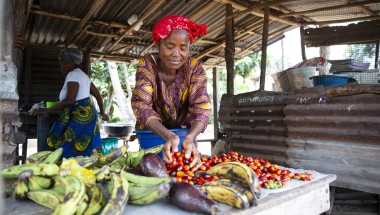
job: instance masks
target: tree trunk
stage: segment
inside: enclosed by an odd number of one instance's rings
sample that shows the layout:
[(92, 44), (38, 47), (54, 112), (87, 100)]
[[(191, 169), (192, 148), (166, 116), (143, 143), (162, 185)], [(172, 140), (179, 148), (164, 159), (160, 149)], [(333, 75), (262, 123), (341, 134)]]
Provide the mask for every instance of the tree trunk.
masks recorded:
[(131, 113), (132, 113), (131, 119), (133, 120), (133, 124), (135, 124), (136, 120), (135, 116), (134, 116), (131, 104), (132, 94), (132, 92), (130, 84), (128, 78), (128, 71), (126, 63), (122, 63), (125, 79), (126, 88), (128, 96), (127, 97), (127, 110)]
[(121, 86), (119, 77), (118, 75), (117, 66), (115, 62), (109, 62), (108, 60), (108, 66), (112, 84), (113, 85), (114, 93), (116, 97), (116, 103), (120, 110), (123, 120), (128, 123), (132, 123), (134, 119), (134, 116), (132, 111), (128, 109), (128, 107), (123, 91)]

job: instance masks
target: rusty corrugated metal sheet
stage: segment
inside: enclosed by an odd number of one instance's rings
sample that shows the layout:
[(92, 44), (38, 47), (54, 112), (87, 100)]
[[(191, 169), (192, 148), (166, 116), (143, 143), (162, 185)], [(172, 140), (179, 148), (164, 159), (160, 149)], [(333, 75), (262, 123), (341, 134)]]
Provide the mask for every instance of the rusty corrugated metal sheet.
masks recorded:
[(380, 162), (380, 95), (370, 94), (364, 94), (331, 98), (326, 98), (323, 92), (325, 88), (319, 87), (311, 90), (299, 91), (292, 95), (289, 95), (286, 100), (287, 105), (284, 109), (286, 123), (288, 131), (288, 136), (285, 141), (289, 147), (287, 151), (288, 159), (287, 164), (292, 168), (310, 169), (325, 173), (337, 174), (337, 180), (331, 185), (346, 188), (380, 194), (380, 168), (378, 167)]
[(286, 146), (285, 141), (287, 129), (283, 120), (284, 116), (283, 109), (285, 105), (284, 98), (285, 93), (257, 91), (246, 93), (233, 96), (223, 95), (221, 102), (219, 114), (219, 121), (227, 134), (228, 142), (232, 150), (244, 155), (249, 156), (262, 158), (278, 164), (285, 165), (287, 159), (286, 152)]

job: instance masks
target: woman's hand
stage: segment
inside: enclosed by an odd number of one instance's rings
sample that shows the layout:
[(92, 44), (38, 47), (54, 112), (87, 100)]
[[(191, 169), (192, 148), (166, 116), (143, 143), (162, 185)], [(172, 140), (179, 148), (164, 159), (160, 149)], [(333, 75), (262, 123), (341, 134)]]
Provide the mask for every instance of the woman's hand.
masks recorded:
[(180, 140), (180, 139), (176, 134), (172, 133), (169, 138), (164, 145), (162, 150), (163, 158), (164, 162), (167, 163), (171, 163), (172, 161), (172, 156), (171, 152), (176, 152), (178, 151), (178, 147)]
[(185, 158), (188, 159), (189, 159), (192, 155), (194, 159), (193, 160), (190, 164), (190, 168), (192, 168), (192, 171), (196, 171), (202, 164), (200, 157), (200, 154), (196, 146), (196, 141), (188, 136), (186, 136), (183, 141), (182, 143), (182, 147), (185, 151)]
[(39, 109), (35, 109), (31, 111), (31, 114), (35, 116), (41, 114), (47, 114), (48, 113), (48, 109), (46, 108), (37, 108)]
[(107, 121), (109, 120), (109, 116), (107, 114), (103, 113), (101, 114), (102, 120)]

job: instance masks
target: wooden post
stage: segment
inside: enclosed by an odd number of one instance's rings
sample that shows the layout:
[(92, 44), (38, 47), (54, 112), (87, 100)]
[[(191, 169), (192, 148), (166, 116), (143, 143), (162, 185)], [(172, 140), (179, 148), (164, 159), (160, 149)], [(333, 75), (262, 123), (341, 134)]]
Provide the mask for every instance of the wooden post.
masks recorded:
[(213, 108), (214, 116), (213, 120), (214, 126), (214, 138), (215, 142), (211, 144), (213, 148), (215, 144), (219, 137), (219, 133), (218, 114), (219, 107), (218, 102), (218, 74), (217, 69), (215, 66), (213, 69)]
[(306, 56), (305, 47), (304, 32), (305, 32), (303, 27), (300, 27), (300, 34), (301, 46), (302, 60), (306, 60), (307, 59)]
[(266, 67), (267, 53), (268, 36), (269, 20), (269, 7), (267, 6), (265, 7), (264, 22), (263, 28), (262, 43), (261, 51), (262, 53), (261, 62), (261, 66), (260, 85), (260, 90), (264, 90), (265, 86)]
[(379, 40), (376, 44), (375, 57), (375, 69), (379, 68), (379, 42), (380, 42)]
[(225, 55), (227, 74), (227, 94), (232, 95), (234, 94), (234, 55), (235, 51), (234, 36), (234, 22), (233, 18), (226, 18), (228, 17), (232, 17), (233, 13), (233, 9), (232, 4), (227, 3), (229, 4), (226, 4), (226, 10), (225, 31), (225, 36), (226, 40)]

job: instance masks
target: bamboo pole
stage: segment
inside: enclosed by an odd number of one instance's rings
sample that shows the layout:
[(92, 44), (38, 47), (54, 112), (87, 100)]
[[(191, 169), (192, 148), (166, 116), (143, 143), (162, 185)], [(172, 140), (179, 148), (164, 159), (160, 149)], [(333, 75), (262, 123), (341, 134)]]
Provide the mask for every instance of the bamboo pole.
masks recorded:
[[(260, 43), (260, 39), (253, 42), (249, 46), (242, 49), (241, 52), (237, 53), (238, 57), (240, 55), (242, 55), (247, 52), (255, 46)], [(269, 34), (268, 38), (272, 38), (276, 36), (280, 33), (282, 33), (288, 29), (291, 28), (295, 27), (293, 26), (287, 26), (274, 32), (270, 34)]]
[[(271, 15), (268, 17), (272, 20), (273, 20), (284, 23), (285, 24), (296, 26), (301, 26), (304, 24), (296, 22), (289, 20), (285, 18), (278, 17), (278, 16)], [(239, 3), (234, 1), (235, 0), (213, 0), (222, 3), (231, 3), (234, 8), (241, 10), (247, 10), (248, 8), (243, 5)], [(257, 16), (262, 17), (264, 17), (264, 13), (260, 11), (251, 11), (250, 13)]]
[(80, 37), (76, 36), (79, 34), (83, 34), (82, 28), (83, 29), (87, 24), (89, 19), (103, 6), (106, 1), (107, 0), (95, 0), (91, 6), (90, 10), (87, 13), (73, 32), (66, 41), (66, 45), (69, 45), (75, 43), (75, 41)]
[[(226, 10), (225, 31), (225, 36), (226, 40), (225, 55), (227, 74), (227, 94), (232, 95), (234, 95), (234, 76), (235, 78), (234, 71), (234, 55), (235, 51), (234, 46), (235, 48), (234, 35), (234, 20), (231, 16), (233, 13), (233, 8), (231, 4), (226, 4)], [(227, 18), (229, 16), (232, 18)]]
[(260, 90), (264, 90), (265, 86), (266, 67), (267, 51), (268, 36), (269, 22), (269, 6), (266, 6), (265, 9), (264, 23), (262, 41), (262, 48), (261, 52), (262, 54), (261, 61), (261, 65), (260, 84)]
[(136, 22), (131, 25), (131, 27), (126, 30), (123, 35), (120, 36), (108, 49), (108, 51), (111, 51), (122, 39), (132, 31), (135, 26), (136, 28), (136, 26), (147, 18), (158, 8), (166, 1), (164, 0), (157, 0), (151, 4), (146, 10), (138, 19)]
[(380, 0), (368, 0), (366, 1), (349, 3), (342, 5), (333, 6), (329, 7), (325, 7), (311, 10), (296, 12), (285, 14), (280, 15), (280, 17), (285, 17), (299, 15), (309, 14), (311, 13), (324, 12), (346, 8), (352, 7), (361, 6), (369, 4), (379, 3), (380, 1)]
[(79, 22), (82, 20), (79, 18), (68, 15), (60, 14), (53, 13), (41, 10), (35, 9), (34, 10), (34, 5), (31, 10), (31, 13), (42, 15), (49, 16), (57, 18), (69, 20)]
[[(112, 34), (100, 33), (88, 30), (86, 30), (85, 33), (96, 36), (103, 37), (107, 37), (116, 38), (120, 35), (114, 34)], [(141, 40), (141, 37), (131, 35), (127, 35), (124, 37), (132, 39)]]
[[(210, 48), (206, 50), (200, 54), (194, 57), (197, 59), (200, 59), (205, 56), (223, 47), (225, 43), (225, 41), (224, 41), (220, 43), (215, 46)], [(249, 32), (248, 28), (244, 28), (242, 32), (241, 31), (239, 35), (235, 37), (236, 40), (242, 38), (243, 36)], [(254, 25), (258, 23), (256, 22), (254, 23), (252, 24)]]

